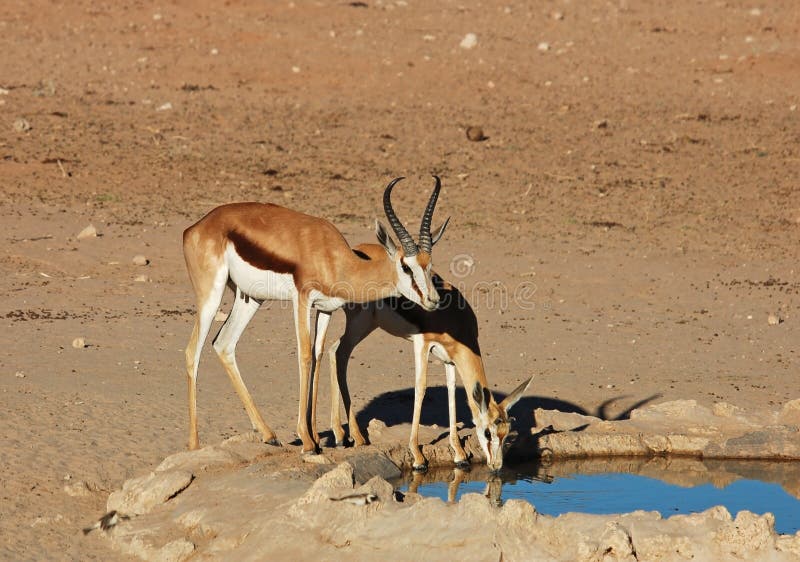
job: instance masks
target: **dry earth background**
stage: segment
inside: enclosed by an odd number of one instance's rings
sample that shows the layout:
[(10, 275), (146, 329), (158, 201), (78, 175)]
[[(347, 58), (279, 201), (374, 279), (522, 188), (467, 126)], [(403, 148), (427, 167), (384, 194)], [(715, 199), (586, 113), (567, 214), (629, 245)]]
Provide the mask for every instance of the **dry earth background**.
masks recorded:
[[(686, 398), (766, 409), (800, 396), (797, 373), (800, 138), (800, 13), (795, 2), (594, 1), (490, 2), (34, 2), (8, 0), (0, 5), (0, 204), (3, 228), (0, 355), (0, 559), (109, 559), (120, 557), (93, 535), (83, 538), (79, 529), (102, 513), (108, 492), (185, 446), (187, 429), (183, 348), (191, 331), (193, 303), (178, 244), (182, 230), (217, 204), (241, 200), (274, 201), (332, 220), (353, 244), (371, 240), (382, 188), (393, 176), (410, 176), (396, 191), (396, 207), (413, 227), (436, 172), (445, 182), (436, 221), (454, 217), (434, 259), (439, 271), (462, 285), (478, 311), (489, 381), (502, 392), (535, 372), (531, 396), (518, 406), (517, 418), (542, 405), (614, 418), (640, 401)], [(269, 423), (289, 442), (295, 425), (297, 377), (290, 313), (275, 306), (257, 316), (239, 346), (239, 365)], [(411, 417), (412, 364), (408, 344), (375, 334), (355, 351), (351, 379), (357, 405), (375, 417), (388, 410), (401, 422)], [(250, 427), (214, 354), (206, 351), (200, 377), (201, 440), (212, 443)], [(423, 422), (444, 423), (443, 392), (432, 389)], [(86, 481), (94, 493), (74, 498), (63, 490), (73, 480)], [(471, 143), (464, 132), (471, 125), (482, 127), (486, 140)], [(79, 241), (75, 235), (92, 222), (101, 236)], [(478, 37), (473, 49), (458, 46), (468, 32)], [(151, 260), (145, 268), (131, 264), (138, 253)], [(512, 299), (521, 289), (527, 294), (525, 308)], [(82, 336), (88, 347), (71, 347)]]

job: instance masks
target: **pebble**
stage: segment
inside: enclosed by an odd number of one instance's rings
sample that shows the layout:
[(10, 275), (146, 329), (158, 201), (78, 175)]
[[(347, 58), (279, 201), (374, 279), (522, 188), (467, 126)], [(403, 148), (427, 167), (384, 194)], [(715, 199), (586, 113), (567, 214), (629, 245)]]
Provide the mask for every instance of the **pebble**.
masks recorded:
[(79, 338), (75, 338), (72, 342), (72, 347), (78, 349), (82, 349), (86, 347), (85, 339), (82, 337), (77, 337)]
[(594, 121), (593, 125), (595, 129), (604, 129), (608, 128), (608, 120), (604, 119)]
[(146, 283), (150, 281), (150, 277), (145, 274), (139, 274), (134, 278), (134, 282), (142, 283)]
[(459, 46), (464, 49), (468, 50), (473, 48), (478, 45), (478, 40), (476, 34), (472, 33), (467, 33), (461, 41)]
[(25, 118), (19, 118), (14, 121), (13, 126), (14, 131), (19, 132), (25, 132), (29, 131), (33, 128)]
[(21, 371), (17, 371), (15, 374), (16, 377), (19, 378), (25, 378), (25, 373)]
[(156, 111), (166, 111), (174, 109), (171, 103), (171, 102), (166, 102), (156, 108)]
[(541, 52), (546, 52), (550, 50), (550, 44), (546, 42), (541, 42), (537, 45), (537, 49)]
[(224, 322), (228, 319), (228, 314), (222, 311), (218, 311), (215, 315), (214, 320), (216, 322)]
[(151, 260), (147, 259), (144, 255), (137, 255), (133, 257), (132, 262), (134, 265), (141, 266), (145, 266), (149, 264)]
[(780, 324), (782, 320), (778, 316), (774, 314), (770, 314), (768, 317), (767, 321), (769, 325), (776, 325)]
[(97, 237), (98, 233), (96, 228), (91, 224), (87, 225), (77, 236), (77, 240), (82, 240), (88, 238), (92, 238)]
[(477, 126), (471, 126), (466, 129), (466, 134), (467, 138), (471, 141), (476, 142), (482, 141), (486, 139), (482, 128)]

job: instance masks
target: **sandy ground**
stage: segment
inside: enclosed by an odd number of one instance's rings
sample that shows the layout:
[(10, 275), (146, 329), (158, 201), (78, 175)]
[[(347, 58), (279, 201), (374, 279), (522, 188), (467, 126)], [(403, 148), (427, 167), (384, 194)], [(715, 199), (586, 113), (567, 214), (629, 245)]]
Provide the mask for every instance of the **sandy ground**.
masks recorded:
[[(242, 200), (273, 201), (332, 220), (353, 244), (373, 240), (371, 223), (381, 214), (380, 191), (394, 176), (409, 176), (396, 190), (396, 206), (413, 230), (435, 173), (445, 182), (435, 222), (454, 217), (433, 258), (438, 271), (463, 287), (478, 313), (491, 386), (506, 392), (532, 373), (538, 378), (515, 414), (525, 418), (536, 405), (618, 418), (639, 402), (685, 398), (768, 409), (800, 395), (797, 362), (800, 276), (796, 264), (800, 208), (800, 110), (800, 13), (793, 2), (657, 2), (427, 3), (409, 2), (245, 2), (95, 3), (5, 2), (0, 7), (0, 207), (5, 245), (0, 257), (0, 394), (0, 559), (110, 559), (118, 556), (79, 528), (102, 513), (108, 492), (186, 444), (187, 424), (183, 351), (191, 329), (194, 306), (178, 243), (183, 229), (219, 203)], [(297, 406), (296, 362), (290, 311), (275, 304), (258, 315), (239, 345), (239, 365), (266, 418), (284, 441), (292, 440)], [(408, 344), (375, 334), (356, 349), (351, 366), (352, 389), (363, 418), (409, 421), (413, 365)], [(218, 362), (207, 349), (200, 377), (201, 440), (212, 443), (250, 426)], [(423, 422), (445, 424), (443, 378), (436, 367)], [(94, 492), (74, 498), (63, 491), (72, 480), (86, 481)], [(474, 143), (465, 136), (467, 126), (481, 126), (486, 139)], [(91, 222), (101, 236), (79, 241), (75, 236)], [(459, 45), (469, 32), (478, 39), (470, 50)], [(137, 253), (151, 260), (148, 266), (132, 265)], [(82, 336), (87, 347), (71, 347)]]

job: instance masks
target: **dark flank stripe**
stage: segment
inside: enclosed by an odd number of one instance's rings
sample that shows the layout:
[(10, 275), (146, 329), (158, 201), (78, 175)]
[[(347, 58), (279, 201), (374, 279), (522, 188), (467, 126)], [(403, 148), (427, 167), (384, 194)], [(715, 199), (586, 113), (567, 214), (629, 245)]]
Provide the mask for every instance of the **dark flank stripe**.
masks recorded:
[(232, 231), (228, 233), (228, 237), (234, 245), (235, 250), (240, 257), (254, 267), (261, 270), (270, 271), (277, 273), (287, 273), (294, 274), (296, 269), (296, 265), (281, 258), (258, 244), (244, 235), (236, 231)]

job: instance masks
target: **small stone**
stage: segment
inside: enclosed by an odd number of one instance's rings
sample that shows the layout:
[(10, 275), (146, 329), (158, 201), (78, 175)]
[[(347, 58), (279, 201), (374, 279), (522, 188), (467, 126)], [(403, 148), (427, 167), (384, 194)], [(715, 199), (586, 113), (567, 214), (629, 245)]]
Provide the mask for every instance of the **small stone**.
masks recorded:
[(97, 237), (98, 234), (95, 226), (91, 224), (89, 224), (78, 234), (76, 238), (80, 240)]
[(609, 124), (607, 119), (602, 119), (594, 122), (593, 125), (595, 129), (607, 129)]
[(224, 322), (228, 319), (228, 314), (220, 310), (215, 314), (214, 321), (217, 322)]
[(73, 483), (65, 484), (63, 488), (64, 492), (68, 495), (72, 497), (80, 497), (89, 495), (91, 491), (85, 481), (80, 481), (80, 480)]
[(473, 142), (479, 142), (484, 140), (488, 137), (485, 136), (482, 128), (477, 126), (471, 126), (466, 129), (466, 135), (468, 139)]
[(139, 274), (134, 278), (134, 282), (141, 283), (146, 283), (150, 281), (150, 277), (145, 274)]
[(551, 13), (552, 20), (553, 19), (559, 21), (564, 19), (564, 15), (563, 13), (558, 11), (555, 11)]
[(292, 70), (293, 73), (299, 73), (301, 72), (301, 68), (297, 66), (292, 66), (291, 70)]
[(13, 126), (13, 130), (19, 133), (31, 131), (32, 127), (26, 119), (22, 118), (19, 118), (14, 121)]
[(156, 108), (156, 111), (166, 111), (174, 109), (171, 103), (171, 102), (166, 102)]
[(145, 266), (149, 264), (150, 260), (145, 257), (144, 255), (137, 255), (133, 258), (132, 262), (134, 265), (141, 266)]
[(25, 378), (25, 373), (21, 371), (17, 371), (15, 374), (15, 377), (20, 378)]
[(312, 464), (325, 465), (333, 464), (333, 462), (325, 456), (321, 454), (309, 454), (302, 457), (303, 462)]
[(472, 33), (467, 33), (464, 37), (460, 43), (460, 48), (467, 50), (474, 48), (478, 44), (478, 40), (476, 34)]
[(769, 325), (777, 325), (781, 323), (782, 319), (776, 315), (771, 313), (768, 317), (767, 321)]
[(77, 337), (79, 338), (75, 338), (72, 342), (72, 347), (76, 349), (82, 349), (87, 347), (85, 341), (86, 340), (82, 337)]
[(541, 42), (537, 45), (537, 49), (541, 52), (546, 52), (550, 50), (550, 44), (546, 42)]

